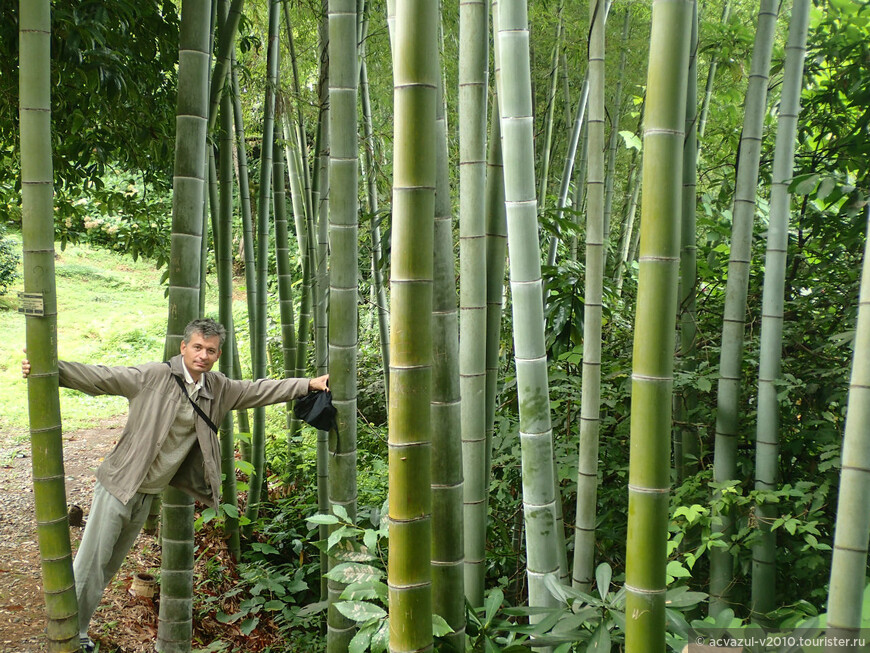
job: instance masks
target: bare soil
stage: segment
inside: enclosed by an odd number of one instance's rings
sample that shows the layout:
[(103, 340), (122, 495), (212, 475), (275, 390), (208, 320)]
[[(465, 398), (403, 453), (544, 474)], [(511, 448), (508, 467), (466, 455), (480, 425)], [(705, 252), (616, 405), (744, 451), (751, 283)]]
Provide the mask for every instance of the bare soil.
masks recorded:
[[(30, 445), (26, 433), (0, 431), (0, 653), (41, 653), (46, 651), (44, 632), (46, 624), (34, 511)], [(139, 537), (118, 575), (108, 589), (91, 623), (90, 637), (100, 644), (100, 652), (135, 653), (154, 650), (157, 628), (157, 613), (154, 600), (132, 595), (129, 590), (134, 573), (159, 570), (159, 548), (154, 537), (142, 533)], [(124, 415), (100, 422), (96, 427), (64, 434), (64, 465), (69, 506), (81, 506), (87, 519), (94, 485), (96, 469), (117, 441), (124, 423)], [(83, 527), (71, 527), (73, 552), (77, 549), (83, 531)]]

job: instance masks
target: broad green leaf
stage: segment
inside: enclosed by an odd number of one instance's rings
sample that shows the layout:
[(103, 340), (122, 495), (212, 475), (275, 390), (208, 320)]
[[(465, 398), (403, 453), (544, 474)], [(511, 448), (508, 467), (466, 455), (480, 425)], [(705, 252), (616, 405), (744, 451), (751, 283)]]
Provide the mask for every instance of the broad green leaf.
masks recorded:
[(226, 515), (233, 519), (239, 519), (239, 511), (237, 507), (231, 504), (222, 504), (222, 509)]
[(669, 589), (666, 595), (666, 606), (674, 608), (682, 608), (694, 606), (703, 601), (707, 598), (707, 594), (699, 592), (690, 592), (686, 586)]
[(554, 634), (561, 634), (565, 631), (578, 629), (585, 624), (594, 620), (600, 616), (599, 610), (592, 607), (584, 607), (575, 612), (566, 614), (562, 618), (554, 629)]
[(338, 549), (331, 552), (332, 557), (345, 562), (364, 562), (377, 560), (378, 557), (365, 548), (358, 549), (348, 548)]
[(826, 177), (820, 182), (816, 193), (816, 197), (821, 200), (826, 199), (830, 195), (834, 188), (836, 184), (835, 180), (830, 177)]
[(602, 600), (605, 600), (607, 595), (612, 577), (612, 569), (608, 563), (605, 562), (598, 565), (596, 569), (596, 583), (599, 594)]
[(668, 562), (666, 570), (667, 575), (674, 578), (687, 577), (691, 577), (691, 573), (679, 561), (673, 560)]
[(368, 549), (372, 551), (376, 550), (377, 546), (377, 532), (370, 529), (365, 529), (363, 537), (363, 541), (365, 545)]
[(690, 627), (683, 614), (675, 610), (666, 607), (666, 620), (669, 625), (668, 632), (675, 632), (685, 639), (688, 638)]
[(337, 524), (339, 521), (337, 517), (333, 515), (322, 514), (318, 514), (313, 516), (306, 518), (306, 521), (313, 524), (317, 524), (332, 525)]
[(241, 625), (240, 629), (243, 635), (248, 635), (255, 629), (259, 622), (259, 617), (254, 617), (245, 620)]
[(375, 599), (383, 601), (386, 605), (388, 594), (388, 588), (384, 583), (377, 581), (372, 582), (358, 583), (349, 584), (342, 592), (340, 596), (341, 600), (348, 600), (353, 601), (360, 600)]
[(283, 601), (277, 600), (269, 600), (262, 608), (268, 611), (277, 611), (283, 609), (284, 605), (285, 605)]
[(800, 195), (806, 195), (812, 192), (817, 186), (819, 179), (819, 174), (811, 174), (807, 176), (795, 177), (789, 187), (789, 192)]
[(341, 526), (330, 534), (327, 541), (327, 550), (329, 550), (336, 546), (350, 531), (347, 526)]
[(352, 520), (350, 519), (346, 509), (343, 505), (338, 504), (334, 504), (331, 506), (333, 514), (343, 521), (348, 522), (352, 522)]
[(718, 628), (727, 628), (733, 625), (734, 618), (734, 614), (733, 610), (729, 608), (724, 608), (715, 618), (714, 625)]
[(387, 651), (389, 640), (389, 617), (380, 622), (380, 626), (371, 638), (371, 653), (383, 653)]
[(444, 618), (437, 614), (432, 614), (433, 632), (433, 636), (438, 637), (442, 637), (450, 633), (454, 632), (454, 629), (448, 624)]
[(370, 624), (360, 629), (353, 637), (348, 646), (349, 653), (363, 653), (369, 647), (374, 629), (374, 624)]
[(307, 616), (311, 615), (316, 614), (324, 610), (328, 607), (329, 603), (328, 601), (320, 601), (303, 606), (298, 612), (298, 616)]
[(491, 623), (502, 603), (504, 598), (503, 592), (498, 588), (494, 588), (485, 601), (486, 613), (485, 623), (487, 624)]
[(386, 616), (387, 613), (380, 607), (371, 603), (363, 601), (344, 601), (335, 603), (335, 607), (347, 618), (357, 622), (362, 623), (374, 619), (380, 619)]
[(350, 562), (352, 563), (341, 563), (333, 568), (325, 575), (328, 579), (336, 581), (346, 585), (353, 583), (364, 583), (379, 580), (384, 576), (382, 571), (369, 565)]
[(228, 615), (222, 611), (218, 611), (216, 614), (216, 619), (218, 622), (226, 624), (233, 623), (242, 617), (245, 614), (242, 612), (236, 613), (232, 615)]
[(205, 509), (202, 513), (201, 517), (202, 523), (207, 523), (216, 517), (217, 513), (214, 508), (209, 507)]
[(625, 130), (619, 132), (619, 134), (623, 140), (627, 149), (634, 149), (638, 151), (642, 151), (642, 141), (634, 132)]
[(609, 653), (611, 649), (611, 639), (610, 634), (605, 624), (601, 623), (593, 634), (587, 647), (586, 651), (590, 653)]
[(249, 476), (253, 474), (254, 468), (252, 464), (246, 461), (240, 459), (236, 459), (235, 464), (236, 468), (243, 473)]

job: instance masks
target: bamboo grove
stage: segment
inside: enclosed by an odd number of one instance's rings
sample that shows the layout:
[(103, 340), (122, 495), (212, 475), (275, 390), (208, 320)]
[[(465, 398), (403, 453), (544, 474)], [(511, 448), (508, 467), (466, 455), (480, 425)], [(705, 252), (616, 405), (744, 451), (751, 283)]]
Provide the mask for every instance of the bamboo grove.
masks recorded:
[[(315, 434), (288, 413), (277, 427), (260, 408), (226, 417), (220, 434), (225, 476), (219, 525), (237, 562), (259, 541), (278, 486), (312, 488), (304, 556), (313, 559), (305, 602), (323, 609), (323, 647), (329, 651), (497, 650), (511, 643), (571, 650), (614, 646), (631, 653), (681, 648), (695, 629), (754, 624), (769, 628), (828, 627), (852, 635), (868, 625), (865, 600), (870, 512), (868, 393), (870, 264), (867, 259), (870, 11), (858, 0), (562, 1), (290, 0), (183, 0), (158, 10), (177, 40), (174, 152), (152, 160), (155, 192), (170, 193), (166, 351), (175, 352), (185, 323), (204, 314), (207, 287), (218, 287), (218, 315), (229, 331), (220, 370), (232, 378), (329, 374), (339, 428)], [(26, 289), (45, 310), (26, 317), (35, 495), (51, 651), (76, 651), (57, 386), (52, 217), (74, 241), (69, 170), (52, 171), (50, 146), (66, 119), (49, 90), (49, 2), (19, 2), (20, 194)], [(194, 623), (195, 504), (183, 493), (168, 490), (162, 500), (162, 561), (158, 651), (191, 651)], [(64, 31), (72, 25), (57, 1), (54, 11)]]

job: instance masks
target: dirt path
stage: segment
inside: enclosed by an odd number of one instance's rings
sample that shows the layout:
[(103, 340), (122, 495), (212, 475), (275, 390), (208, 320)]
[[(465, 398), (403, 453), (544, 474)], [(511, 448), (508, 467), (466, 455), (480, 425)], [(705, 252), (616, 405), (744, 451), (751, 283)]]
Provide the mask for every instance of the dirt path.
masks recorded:
[[(19, 432), (0, 431), (0, 653), (41, 653), (46, 650), (44, 642), (45, 617), (33, 503), (30, 446), (26, 435)], [(143, 534), (139, 538), (120, 573), (107, 592), (92, 622), (91, 637), (102, 642), (100, 651), (134, 653), (153, 650), (157, 619), (152, 600), (132, 596), (128, 590), (133, 572), (160, 564), (154, 553), (155, 539)], [(64, 460), (68, 503), (83, 508), (86, 520), (95, 480), (94, 472), (120, 436), (124, 416), (104, 421), (94, 428), (64, 434)], [(72, 527), (73, 549), (77, 548), (83, 529)]]

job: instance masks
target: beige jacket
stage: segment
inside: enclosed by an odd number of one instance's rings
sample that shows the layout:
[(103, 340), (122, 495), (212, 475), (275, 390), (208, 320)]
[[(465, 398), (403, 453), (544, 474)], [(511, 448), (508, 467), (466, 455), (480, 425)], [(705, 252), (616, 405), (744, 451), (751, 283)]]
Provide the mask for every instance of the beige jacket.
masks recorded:
[[(126, 504), (138, 490), (168, 433), (179, 406), (188, 401), (172, 375), (183, 377), (182, 359), (180, 355), (171, 358), (169, 366), (163, 363), (149, 363), (132, 367), (111, 367), (59, 361), (59, 380), (61, 386), (78, 390), (91, 395), (118, 395), (129, 399), (128, 419), (117, 445), (107, 456), (97, 472), (97, 479), (117, 499)], [(219, 425), (228, 411), (285, 402), (303, 396), (308, 392), (308, 379), (263, 379), (255, 381), (231, 380), (219, 372), (209, 372), (202, 375), (203, 384), (195, 401), (215, 424)], [(196, 413), (194, 420), (198, 446), (194, 446), (169, 484), (215, 508), (219, 502), (221, 487), (221, 460), (219, 439)]]

